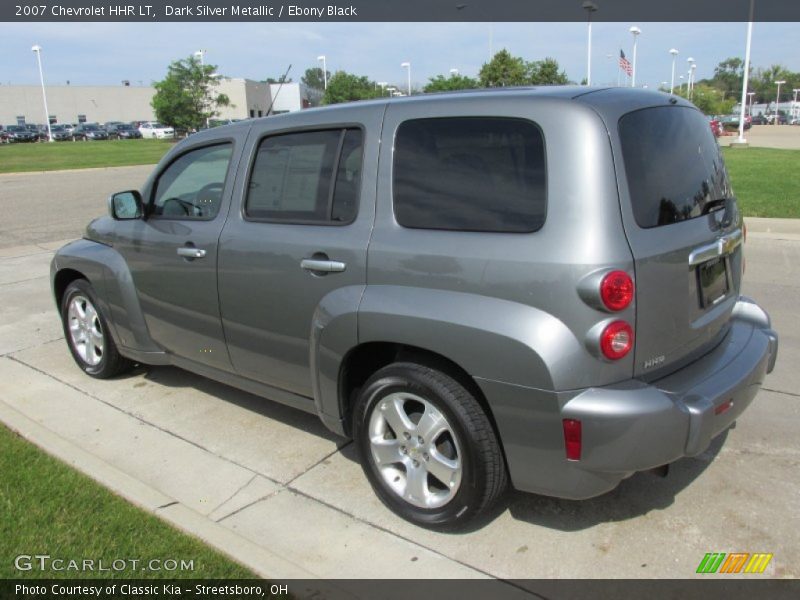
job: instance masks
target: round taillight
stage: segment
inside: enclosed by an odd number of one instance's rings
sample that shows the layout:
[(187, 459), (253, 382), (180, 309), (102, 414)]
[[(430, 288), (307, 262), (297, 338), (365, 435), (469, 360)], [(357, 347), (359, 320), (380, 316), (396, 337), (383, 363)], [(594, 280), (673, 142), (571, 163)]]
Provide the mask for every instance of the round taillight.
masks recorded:
[(614, 321), (607, 326), (603, 331), (600, 337), (600, 345), (603, 355), (610, 360), (617, 360), (622, 358), (629, 353), (633, 346), (634, 336), (632, 327), (627, 323), (623, 321)]
[(629, 306), (633, 299), (634, 293), (634, 284), (632, 279), (626, 272), (619, 270), (615, 270), (604, 276), (600, 284), (600, 293), (601, 299), (606, 308), (612, 311), (620, 311)]

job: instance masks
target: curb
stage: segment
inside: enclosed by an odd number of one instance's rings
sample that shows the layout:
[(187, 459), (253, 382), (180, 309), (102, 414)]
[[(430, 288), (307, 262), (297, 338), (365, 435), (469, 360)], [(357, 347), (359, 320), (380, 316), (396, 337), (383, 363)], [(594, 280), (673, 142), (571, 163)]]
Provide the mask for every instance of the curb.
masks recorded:
[(50, 455), (57, 458), (138, 507), (160, 518), (178, 529), (199, 539), (264, 578), (314, 580), (320, 579), (317, 575), (239, 536), (227, 528), (210, 520), (170, 497), (123, 472), (45, 428), (0, 400), (0, 420), (12, 430)]

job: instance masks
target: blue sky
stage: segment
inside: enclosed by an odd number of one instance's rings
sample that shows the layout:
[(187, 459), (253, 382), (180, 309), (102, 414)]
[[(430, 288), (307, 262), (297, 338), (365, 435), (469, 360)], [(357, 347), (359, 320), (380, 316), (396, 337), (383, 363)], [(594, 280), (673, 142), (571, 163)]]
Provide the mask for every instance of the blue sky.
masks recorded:
[[(580, 81), (586, 73), (586, 23), (406, 23), (4, 23), (0, 25), (0, 85), (39, 83), (32, 44), (42, 45), (45, 76), (48, 85), (64, 84), (69, 79), (73, 85), (116, 85), (127, 78), (133, 85), (148, 84), (163, 77), (169, 61), (187, 56), (200, 48), (207, 49), (207, 62), (216, 64), (223, 75), (256, 79), (279, 76), (292, 63), (291, 77), (298, 81), (306, 68), (317, 65), (316, 56), (326, 54), (329, 71), (340, 69), (403, 86), (406, 72), (399, 66), (404, 60), (412, 62), (412, 82), (421, 85), (430, 77), (456, 67), (462, 74), (475, 75), (489, 56), (490, 29), (494, 51), (504, 48), (529, 60), (554, 57), (572, 80)], [(670, 79), (671, 58), (667, 51), (673, 46), (679, 50), (677, 73), (687, 72), (686, 58), (692, 56), (698, 64), (697, 79), (711, 76), (717, 63), (730, 56), (744, 56), (746, 23), (595, 23), (593, 27), (593, 84), (616, 83), (618, 50), (632, 54), (632, 37), (628, 30), (634, 24), (643, 30), (638, 42), (637, 83), (655, 86)], [(752, 60), (754, 66), (781, 65), (800, 72), (800, 49), (797, 23), (758, 23), (754, 24)]]

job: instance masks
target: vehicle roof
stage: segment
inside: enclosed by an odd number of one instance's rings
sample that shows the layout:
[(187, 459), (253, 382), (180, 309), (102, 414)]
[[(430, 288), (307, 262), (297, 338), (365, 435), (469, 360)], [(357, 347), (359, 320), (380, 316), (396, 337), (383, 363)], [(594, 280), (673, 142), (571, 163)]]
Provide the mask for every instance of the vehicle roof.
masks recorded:
[(252, 118), (202, 131), (202, 133), (229, 131), (233, 128), (250, 128), (254, 122), (279, 119), (290, 122), (309, 114), (324, 111), (333, 113), (355, 106), (370, 106), (394, 104), (432, 104), (451, 101), (455, 98), (467, 99), (477, 102), (490, 102), (499, 98), (518, 97), (528, 98), (532, 101), (563, 101), (566, 106), (578, 101), (582, 104), (588, 104), (604, 117), (612, 117), (644, 107), (669, 104), (694, 106), (682, 98), (660, 91), (635, 88), (611, 87), (591, 87), (574, 85), (554, 86), (540, 86), (490, 88), (430, 93), (394, 98), (383, 98), (351, 102), (312, 108), (288, 113), (257, 118)]

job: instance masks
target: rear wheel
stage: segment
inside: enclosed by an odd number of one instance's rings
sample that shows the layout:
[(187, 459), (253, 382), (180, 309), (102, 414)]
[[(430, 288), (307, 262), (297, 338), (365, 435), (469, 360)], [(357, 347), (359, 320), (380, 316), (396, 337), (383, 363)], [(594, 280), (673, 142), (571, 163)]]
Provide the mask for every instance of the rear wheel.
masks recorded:
[(376, 372), (362, 388), (354, 412), (353, 431), (364, 471), (379, 498), (398, 515), (418, 525), (439, 529), (458, 529), (488, 510), (502, 494), (507, 484), (506, 467), (497, 437), (487, 416), (473, 395), (455, 379), (442, 372), (415, 363), (395, 363)]
[(61, 313), (64, 332), (69, 348), (75, 361), (84, 372), (95, 378), (109, 378), (127, 371), (133, 366), (132, 362), (120, 355), (110, 334), (107, 322), (97, 307), (98, 305), (93, 288), (86, 280), (78, 279), (69, 284), (62, 299)]

